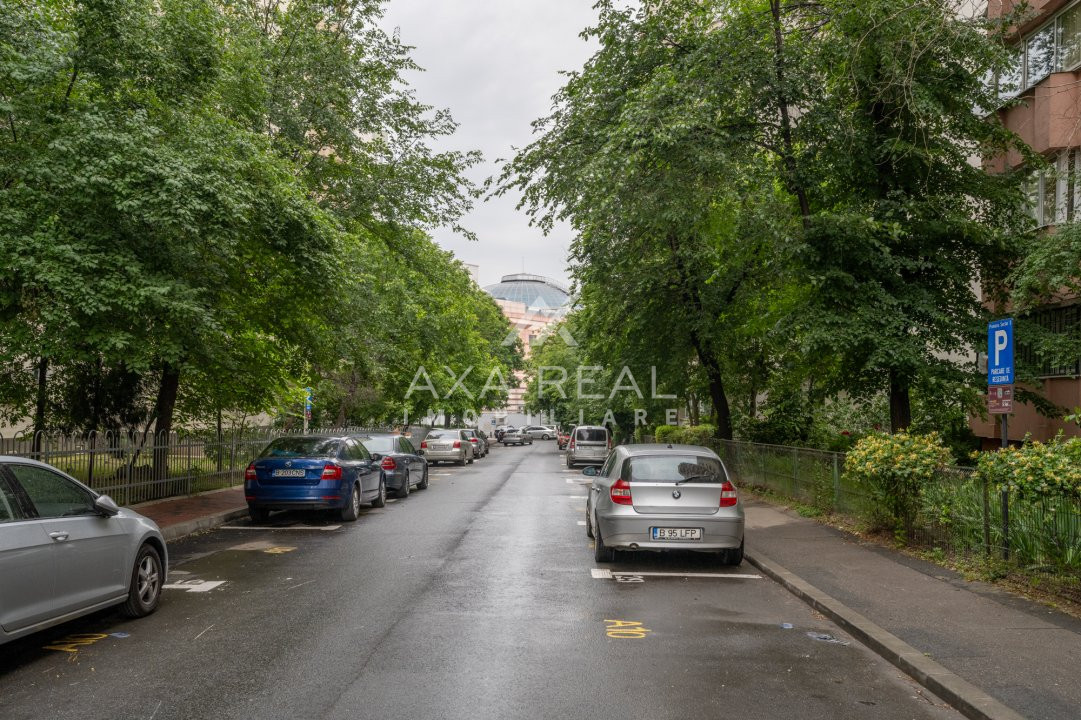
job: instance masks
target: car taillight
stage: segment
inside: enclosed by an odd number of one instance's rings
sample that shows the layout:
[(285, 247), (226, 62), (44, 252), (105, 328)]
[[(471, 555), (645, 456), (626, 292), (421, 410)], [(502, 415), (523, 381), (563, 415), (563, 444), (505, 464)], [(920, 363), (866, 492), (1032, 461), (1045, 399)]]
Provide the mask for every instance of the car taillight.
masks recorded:
[(732, 507), (736, 505), (738, 500), (738, 496), (736, 490), (732, 484), (726, 480), (721, 484), (720, 507)]
[(427, 449), (428, 447), (428, 445), (426, 441), (422, 441), (420, 445), (421, 449)]
[(246, 468), (244, 477), (246, 481), (256, 481), (257, 479), (256, 469), (253, 462)]
[(613, 503), (623, 505), (630, 505), (633, 503), (632, 498), (631, 488), (630, 484), (622, 479), (618, 479), (610, 488), (610, 497)]
[(473, 444), (477, 444), (478, 443), (478, 439), (476, 438), (470, 438), (470, 442)]
[(329, 463), (324, 466), (321, 477), (322, 480), (340, 480), (342, 477), (342, 467), (336, 464)]
[(381, 463), (381, 467), (385, 470), (392, 470), (396, 469), (396, 463), (394, 459), (390, 457), (385, 457)]
[(461, 448), (461, 441), (454, 441), (453, 446), (454, 449), (458, 449)]

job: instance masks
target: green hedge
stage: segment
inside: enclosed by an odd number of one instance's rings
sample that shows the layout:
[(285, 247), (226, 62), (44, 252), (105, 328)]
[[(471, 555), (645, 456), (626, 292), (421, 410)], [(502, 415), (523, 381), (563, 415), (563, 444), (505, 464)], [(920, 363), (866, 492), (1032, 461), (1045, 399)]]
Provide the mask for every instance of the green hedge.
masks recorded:
[(662, 425), (657, 427), (654, 436), (657, 443), (665, 443), (699, 445), (709, 445), (715, 436), (716, 430), (713, 425), (681, 426)]

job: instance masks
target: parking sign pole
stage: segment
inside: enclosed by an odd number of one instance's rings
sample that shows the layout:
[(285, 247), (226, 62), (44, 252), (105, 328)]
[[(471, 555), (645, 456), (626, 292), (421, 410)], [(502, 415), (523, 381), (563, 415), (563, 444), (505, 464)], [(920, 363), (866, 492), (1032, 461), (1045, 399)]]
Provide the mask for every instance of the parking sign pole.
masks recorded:
[[(1009, 518), (1008, 495), (1008, 489), (1004, 487), (1001, 492), (1002, 529), (1003, 533), (1003, 561), (1009, 561)], [(1008, 448), (1008, 415), (1004, 413), (1001, 417), (1001, 445), (1003, 449)]]

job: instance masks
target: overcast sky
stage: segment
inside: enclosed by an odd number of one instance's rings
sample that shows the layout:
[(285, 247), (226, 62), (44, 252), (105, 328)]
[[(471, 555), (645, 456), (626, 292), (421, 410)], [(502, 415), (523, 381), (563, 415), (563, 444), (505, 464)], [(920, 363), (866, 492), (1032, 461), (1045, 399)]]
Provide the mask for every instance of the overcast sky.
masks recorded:
[[(407, 76), (421, 102), (450, 109), (460, 128), (443, 146), (483, 151), (485, 162), (472, 173), (477, 183), (498, 172), (495, 160), (512, 156), (512, 147), (523, 147), (531, 138), (531, 121), (549, 113), (551, 97), (563, 83), (558, 71), (579, 69), (594, 49), (577, 35), (596, 19), (590, 0), (388, 0), (383, 23), (389, 32), (398, 26), (402, 42), (414, 46), (413, 57), (425, 71)], [(447, 229), (434, 232), (435, 240), (465, 262), (479, 265), (482, 286), (498, 282), (502, 275), (523, 271), (539, 274), (567, 282), (566, 261), (571, 229), (557, 226), (547, 237), (529, 224), (526, 215), (514, 209), (518, 198), (502, 197), (479, 203), (462, 223), (477, 234), (478, 241), (468, 241)]]

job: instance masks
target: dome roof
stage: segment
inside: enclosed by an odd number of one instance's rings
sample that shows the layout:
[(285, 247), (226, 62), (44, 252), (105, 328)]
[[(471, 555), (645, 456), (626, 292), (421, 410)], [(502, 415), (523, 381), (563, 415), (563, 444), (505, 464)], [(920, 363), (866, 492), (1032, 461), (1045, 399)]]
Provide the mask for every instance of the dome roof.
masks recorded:
[(484, 287), (485, 291), (497, 299), (523, 303), (527, 308), (544, 311), (558, 310), (569, 304), (570, 296), (568, 289), (553, 280), (542, 276), (526, 274), (505, 275), (500, 283)]

